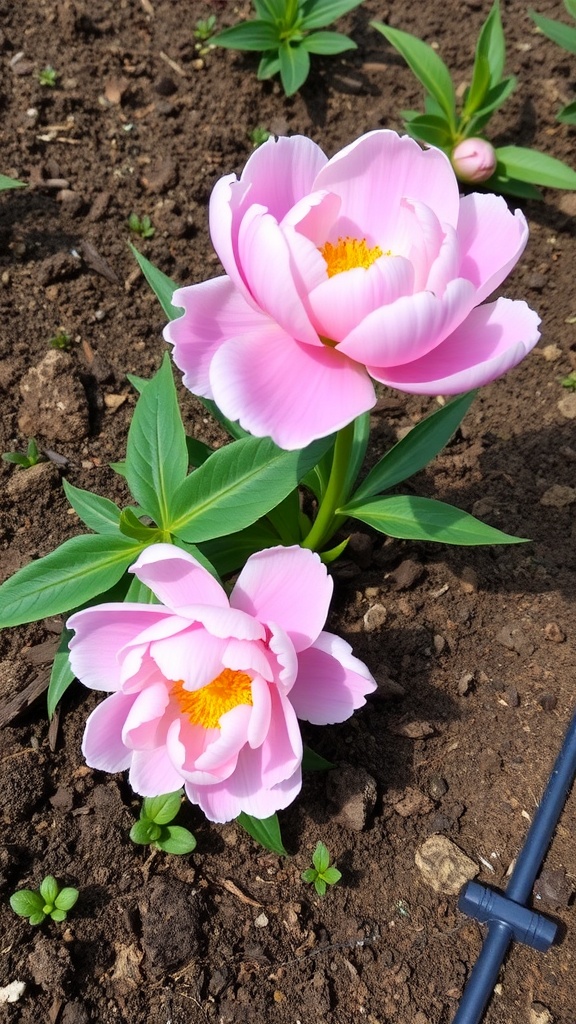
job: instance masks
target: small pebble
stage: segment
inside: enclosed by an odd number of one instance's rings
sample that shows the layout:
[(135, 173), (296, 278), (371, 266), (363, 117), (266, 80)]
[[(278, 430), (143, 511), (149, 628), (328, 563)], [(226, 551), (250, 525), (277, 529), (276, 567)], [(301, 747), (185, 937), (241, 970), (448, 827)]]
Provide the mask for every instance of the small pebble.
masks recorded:
[(415, 853), (415, 863), (425, 882), (433, 888), (436, 892), (448, 895), (457, 895), (465, 883), (477, 876), (479, 869), (476, 863), (468, 857), (452, 842), (446, 836), (434, 835), (425, 841)]
[(542, 694), (538, 697), (538, 703), (544, 711), (551, 711), (555, 709), (557, 705), (557, 698), (554, 694), (546, 693)]
[(544, 631), (545, 639), (555, 643), (563, 643), (566, 639), (566, 635), (564, 632), (556, 622), (550, 622), (545, 625)]
[(386, 622), (387, 616), (387, 610), (383, 605), (378, 603), (371, 606), (365, 614), (363, 618), (363, 621), (365, 629), (370, 632), (378, 629)]
[(448, 790), (448, 784), (444, 778), (437, 774), (432, 774), (428, 781), (428, 792), (431, 798), (435, 800), (440, 800), (445, 795)]
[(471, 691), (474, 680), (474, 673), (468, 672), (463, 674), (458, 683), (457, 691), (460, 696), (465, 696)]
[(254, 925), (259, 928), (263, 928), (268, 926), (269, 920), (265, 913), (262, 913), (256, 917), (254, 921)]

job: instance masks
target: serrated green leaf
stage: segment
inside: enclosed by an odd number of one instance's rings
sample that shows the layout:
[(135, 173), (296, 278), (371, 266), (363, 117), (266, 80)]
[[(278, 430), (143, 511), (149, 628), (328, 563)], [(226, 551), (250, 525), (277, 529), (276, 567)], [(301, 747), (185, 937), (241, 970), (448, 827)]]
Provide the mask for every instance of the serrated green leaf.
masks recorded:
[(363, 0), (309, 0), (302, 7), (303, 12), (302, 25), (306, 30), (314, 29), (323, 27), (332, 23), (361, 4)]
[(529, 15), (541, 31), (550, 39), (555, 43), (569, 52), (576, 53), (576, 28), (558, 21), (543, 16), (532, 10), (529, 10)]
[(282, 843), (280, 827), (277, 815), (275, 814), (265, 819), (259, 819), (242, 812), (235, 820), (247, 831), (249, 835), (267, 849), (280, 855), (288, 855)]
[(182, 789), (166, 794), (153, 797), (146, 797), (143, 802), (142, 809), (142, 817), (149, 819), (159, 825), (165, 825), (174, 819), (180, 809), (182, 796)]
[(323, 878), (326, 883), (332, 885), (337, 883), (342, 877), (341, 873), (336, 867), (331, 866), (326, 869), (323, 873)]
[(64, 887), (59, 893), (55, 899), (55, 905), (57, 909), (66, 912), (70, 910), (76, 903), (79, 897), (79, 892), (76, 888), (70, 887)]
[(67, 541), (48, 555), (23, 567), (0, 587), (0, 628), (18, 625), (75, 609), (111, 588), (140, 554), (142, 546), (120, 536), (81, 535)]
[(462, 421), (477, 394), (475, 390), (454, 399), (422, 420), (405, 437), (389, 450), (370, 472), (354, 494), (353, 501), (359, 501), (386, 491), (422, 469), (443, 449)]
[(76, 487), (64, 479), (62, 482), (64, 491), (70, 504), (81, 520), (88, 528), (99, 534), (118, 534), (119, 530), (120, 510), (112, 501), (91, 492)]
[(491, 544), (507, 544), (526, 543), (525, 539), (510, 536), (497, 529), (483, 523), (463, 511), (445, 503), (426, 498), (408, 495), (391, 496), (370, 498), (361, 502), (352, 501), (337, 512), (356, 518), (384, 534), (398, 538), (468, 546)]
[(128, 434), (126, 458), (126, 480), (134, 498), (160, 529), (166, 529), (172, 517), (172, 499), (186, 477), (188, 462), (185, 433), (179, 410), (170, 359), (166, 352), (160, 368), (144, 389), (137, 402)]
[(52, 920), (59, 923), (66, 920), (67, 915), (65, 910), (56, 908), (49, 915)]
[(408, 64), (414, 74), (428, 92), (437, 102), (448, 120), (452, 133), (455, 133), (456, 121), (455, 92), (449, 70), (437, 53), (430, 46), (411, 34), (392, 28), (380, 22), (372, 21), (371, 26), (381, 33), (401, 55)]
[(44, 900), (38, 891), (28, 890), (24, 889), (14, 893), (10, 897), (10, 905), (13, 911), (20, 916), (27, 917), (31, 917), (37, 914), (42, 914), (42, 920), (44, 917), (43, 910)]
[(185, 855), (193, 851), (196, 847), (197, 843), (193, 834), (185, 827), (168, 825), (163, 830), (162, 837), (154, 843), (158, 848), (167, 853), (175, 855)]
[(330, 863), (330, 856), (327, 848), (323, 842), (318, 841), (312, 857), (313, 864), (319, 874), (324, 874)]
[[(148, 283), (161, 305), (168, 319), (175, 319), (181, 315), (182, 309), (172, 304), (172, 296), (178, 286), (165, 274), (157, 268), (129, 242), (129, 247)], [(132, 381), (131, 375), (128, 379)]]
[(40, 892), (45, 904), (49, 904), (53, 906), (59, 891), (59, 886), (54, 876), (48, 875), (43, 880), (40, 886)]
[(320, 55), (335, 55), (353, 49), (357, 49), (357, 44), (346, 35), (338, 32), (322, 31), (317, 31), (305, 37), (301, 44), (309, 53)]
[(75, 677), (70, 665), (69, 656), (69, 643), (74, 633), (65, 627), (62, 632), (57, 652), (53, 661), (47, 695), (47, 708), (49, 719), (53, 717), (56, 707), (69, 687), (74, 681)]
[(210, 39), (212, 45), (241, 50), (262, 52), (278, 48), (281, 43), (281, 35), (278, 27), (274, 22), (261, 19), (256, 19), (249, 21), (241, 22), (224, 30)]
[(535, 185), (570, 190), (576, 189), (576, 171), (561, 161), (551, 156), (529, 148), (513, 146), (497, 147), (497, 172), (502, 173), (507, 177)]
[(186, 479), (174, 496), (171, 506), (173, 518), (168, 527), (178, 538), (195, 543), (237, 532), (251, 525), (281, 502), (309, 471), (333, 442), (331, 438), (320, 439), (301, 451), (288, 452), (279, 448), (268, 438), (248, 437), (225, 446), (212, 454), (207, 461)]
[(285, 95), (288, 97), (296, 93), (306, 80), (310, 70), (310, 59), (308, 51), (301, 45), (297, 43), (283, 42), (278, 49), (280, 65), (280, 76)]
[(332, 769), (336, 766), (321, 755), (312, 750), (308, 747), (304, 745), (302, 764), (302, 769), (305, 771), (324, 771)]
[(19, 188), (26, 187), (26, 183), (8, 177), (4, 175), (0, 174), (0, 191), (4, 190), (15, 189)]

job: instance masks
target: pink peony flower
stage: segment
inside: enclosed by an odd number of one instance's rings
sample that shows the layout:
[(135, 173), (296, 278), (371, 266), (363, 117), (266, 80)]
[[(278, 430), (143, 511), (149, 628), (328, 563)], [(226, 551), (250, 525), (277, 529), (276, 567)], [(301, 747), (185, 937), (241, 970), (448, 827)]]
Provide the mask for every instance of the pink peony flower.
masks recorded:
[(503, 281), (525, 248), (528, 231), (522, 212), (511, 213), (501, 196), (473, 194), (460, 198), (457, 179), (446, 155), (436, 148), (422, 150), (415, 141), (384, 130), (366, 134), (328, 160), (316, 144), (305, 137), (270, 139), (252, 154), (239, 180), (232, 174), (217, 181), (210, 201), (210, 225), (213, 243), (227, 275), (175, 291), (173, 301), (185, 314), (165, 328), (165, 339), (174, 345), (174, 358), (190, 391), (214, 400), (225, 415), (257, 436), (269, 435), (282, 447), (293, 450), (343, 427), (376, 402), (372, 379), (410, 393), (455, 394), (489, 382), (519, 362), (537, 342), (539, 318), (524, 302), (504, 299), (480, 305)]
[(489, 141), (479, 138), (468, 138), (459, 143), (452, 152), (452, 165), (459, 178), (465, 182), (476, 183), (487, 181), (495, 172), (497, 163), (496, 151)]
[(332, 582), (318, 556), (300, 547), (267, 549), (248, 558), (229, 599), (220, 584), (191, 556), (167, 543), (147, 547), (131, 570), (158, 597), (160, 604), (114, 603), (88, 608), (73, 615), (67, 625), (76, 632), (70, 644), (70, 663), (75, 674), (86, 686), (112, 692), (88, 718), (82, 748), (89, 766), (109, 772), (128, 770), (131, 787), (142, 796), (155, 796), (184, 787), (191, 801), (200, 805), (209, 819), (222, 822), (234, 819), (241, 811), (262, 819), (291, 803), (301, 788), (302, 745), (298, 717), (319, 725), (345, 721), (376, 686), (366, 666), (351, 654), (351, 648), (343, 639), (322, 630), (332, 593)]

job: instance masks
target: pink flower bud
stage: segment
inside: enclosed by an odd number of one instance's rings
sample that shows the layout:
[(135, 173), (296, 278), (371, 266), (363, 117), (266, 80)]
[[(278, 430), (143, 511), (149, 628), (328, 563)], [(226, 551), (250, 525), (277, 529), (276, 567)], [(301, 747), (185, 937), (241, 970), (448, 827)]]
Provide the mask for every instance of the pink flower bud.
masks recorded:
[(457, 176), (464, 182), (478, 183), (483, 182), (490, 178), (496, 169), (497, 158), (493, 146), (486, 140), (479, 138), (469, 138), (464, 140), (455, 147), (452, 153), (451, 161)]

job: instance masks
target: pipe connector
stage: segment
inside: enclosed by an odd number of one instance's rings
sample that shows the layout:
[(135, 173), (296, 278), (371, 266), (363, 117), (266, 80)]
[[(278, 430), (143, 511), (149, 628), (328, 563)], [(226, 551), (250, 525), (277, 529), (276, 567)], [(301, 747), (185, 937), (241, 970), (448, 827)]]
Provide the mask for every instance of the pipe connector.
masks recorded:
[(557, 924), (536, 911), (532, 910), (497, 892), (475, 882), (469, 882), (462, 891), (459, 897), (458, 904), (460, 910), (481, 923), (501, 923), (510, 930), (512, 938), (541, 952), (546, 952), (556, 938)]

